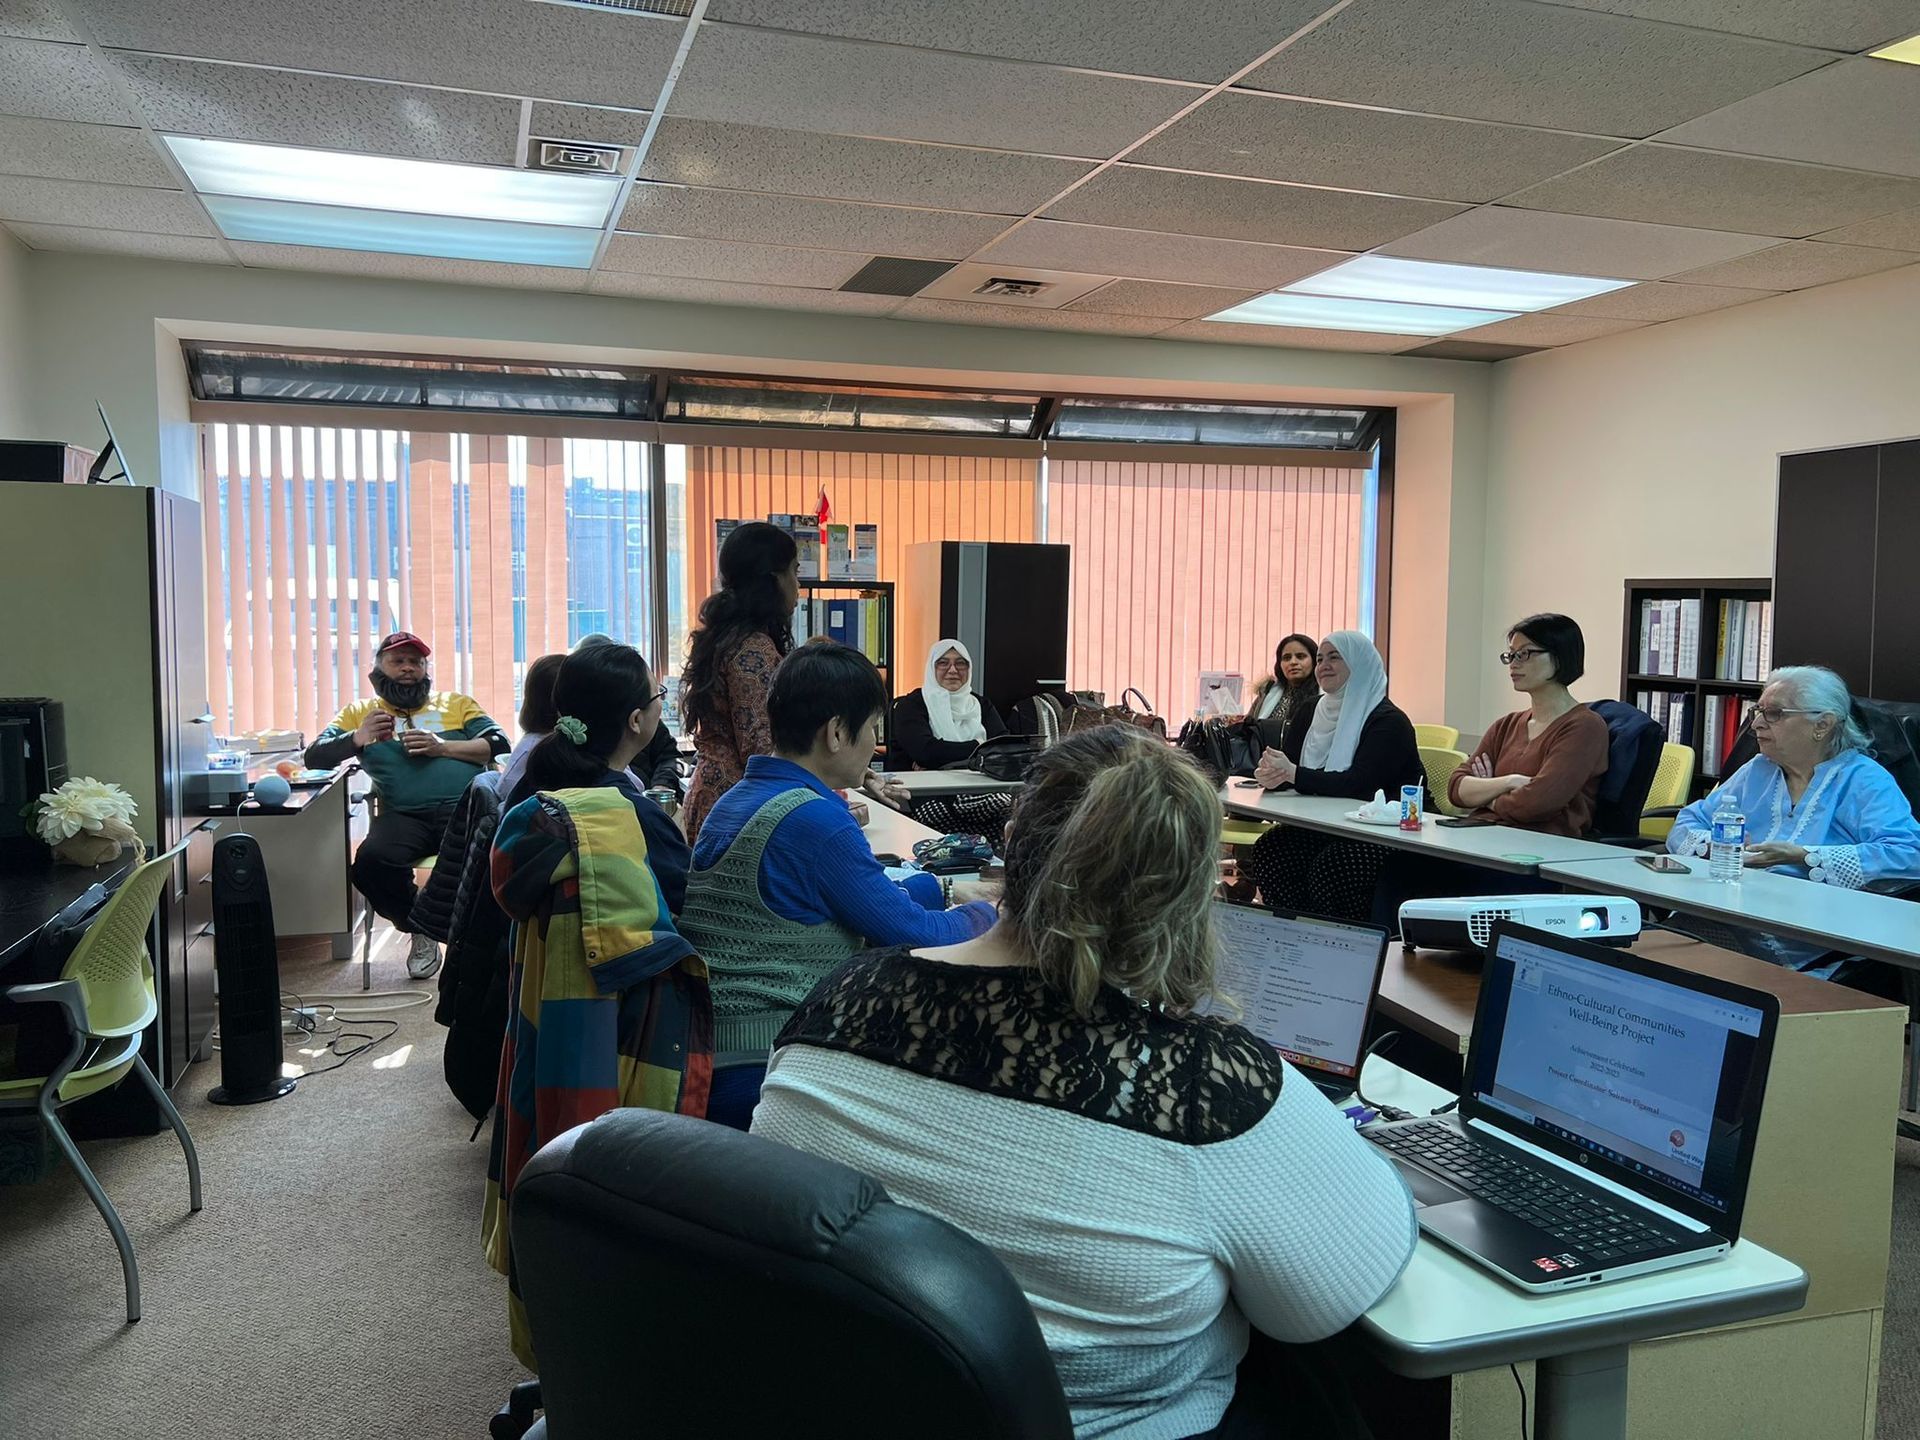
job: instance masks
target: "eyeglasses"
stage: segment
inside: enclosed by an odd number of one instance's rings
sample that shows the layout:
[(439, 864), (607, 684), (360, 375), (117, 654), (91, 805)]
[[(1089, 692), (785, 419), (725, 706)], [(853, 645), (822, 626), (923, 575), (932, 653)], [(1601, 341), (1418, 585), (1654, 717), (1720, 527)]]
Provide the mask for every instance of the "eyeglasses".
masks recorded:
[(1777, 724), (1787, 716), (1823, 713), (1812, 709), (1775, 706), (1756, 706), (1752, 713), (1754, 724), (1763, 723), (1770, 727)]
[(1503, 651), (1498, 656), (1499, 662), (1504, 665), (1510, 665), (1531, 660), (1536, 657), (1550, 653), (1543, 649), (1535, 648)]
[(668, 692), (664, 687), (643, 699), (637, 709), (645, 709), (651, 706), (655, 701), (664, 699)]

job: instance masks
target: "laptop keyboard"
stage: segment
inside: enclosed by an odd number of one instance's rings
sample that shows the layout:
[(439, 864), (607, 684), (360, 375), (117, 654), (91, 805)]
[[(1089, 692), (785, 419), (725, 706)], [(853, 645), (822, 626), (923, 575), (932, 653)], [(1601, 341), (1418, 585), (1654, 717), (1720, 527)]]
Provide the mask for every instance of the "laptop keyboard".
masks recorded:
[(1495, 1142), (1477, 1141), (1444, 1121), (1361, 1132), (1377, 1146), (1442, 1178), (1464, 1192), (1532, 1224), (1571, 1248), (1577, 1248), (1598, 1261), (1618, 1261), (1668, 1247), (1686, 1233), (1642, 1211), (1610, 1202), (1601, 1192), (1560, 1181), (1552, 1168), (1513, 1158)]

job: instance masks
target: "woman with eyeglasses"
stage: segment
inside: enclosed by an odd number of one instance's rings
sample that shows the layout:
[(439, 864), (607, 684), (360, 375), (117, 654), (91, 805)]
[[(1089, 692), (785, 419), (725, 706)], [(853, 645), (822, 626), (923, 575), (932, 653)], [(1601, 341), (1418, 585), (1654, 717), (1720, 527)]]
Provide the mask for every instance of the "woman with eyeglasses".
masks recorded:
[(1590, 829), (1598, 786), (1608, 762), (1609, 733), (1605, 720), (1573, 698), (1568, 687), (1584, 674), (1584, 637), (1577, 623), (1563, 614), (1543, 613), (1524, 618), (1510, 629), (1500, 662), (1507, 667), (1513, 688), (1528, 698), (1528, 708), (1501, 717), (1487, 730), (1474, 754), (1452, 774), (1448, 789), (1452, 802), (1486, 821), (1575, 838)]
[[(1006, 724), (991, 701), (971, 688), (972, 672), (970, 652), (958, 638), (937, 639), (929, 653), (922, 686), (895, 701), (888, 741), (891, 768), (928, 770), (964, 766), (985, 741), (1008, 734)], [(1005, 793), (962, 796), (927, 796), (910, 802), (908, 812), (919, 822), (946, 832), (978, 833), (997, 842), (1012, 808), (1011, 796)]]
[[(1677, 817), (1666, 845), (1671, 854), (1706, 857), (1714, 812), (1730, 797), (1747, 819), (1746, 866), (1855, 890), (1877, 880), (1920, 878), (1920, 823), (1892, 774), (1871, 757), (1869, 734), (1852, 716), (1852, 698), (1840, 676), (1822, 666), (1791, 666), (1773, 670), (1752, 716), (1752, 732), (1760, 753)], [(1752, 950), (1756, 941), (1766, 959), (1824, 978), (1835, 978), (1856, 962), (1813, 944), (1754, 933), (1742, 948)]]

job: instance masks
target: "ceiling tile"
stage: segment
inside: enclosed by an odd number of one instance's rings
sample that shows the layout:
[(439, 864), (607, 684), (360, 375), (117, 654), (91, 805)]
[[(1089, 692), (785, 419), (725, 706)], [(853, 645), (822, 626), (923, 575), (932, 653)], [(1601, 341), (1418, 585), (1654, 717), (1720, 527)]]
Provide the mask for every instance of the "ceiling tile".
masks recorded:
[(1555, 3), (1582, 9), (1638, 17), (1840, 51), (1858, 52), (1920, 30), (1920, 13), (1912, 0), (1551, 0)]
[(1716, 310), (1767, 298), (1771, 291), (1667, 282), (1649, 282), (1554, 308), (1552, 314), (1624, 319), (1656, 323)]
[(0, 174), (99, 181), (105, 183), (173, 188), (177, 182), (147, 136), (137, 129), (5, 116), (0, 116)]
[(1370, 0), (1347, 8), (1242, 81), (1251, 88), (1447, 115), (1633, 137), (1645, 136), (1783, 82), (1831, 60), (1824, 52), (1516, 0)]
[(1346, 250), (1364, 250), (1421, 229), (1464, 209), (1463, 205), (1119, 165), (1102, 172), (1045, 212), (1051, 218), (1101, 225)]
[(111, 124), (130, 125), (139, 123), (110, 71), (82, 46), (0, 37), (0, 114)]
[(811, 0), (713, 0), (708, 19), (1113, 72), (1216, 83), (1251, 62), (1322, 11), (1330, 0), (1118, 0), (1029, 6), (1012, 13), (1002, 0)]
[(1196, 318), (1213, 314), (1249, 299), (1262, 292), (1258, 291), (1121, 279), (1065, 306), (1070, 310), (1182, 319)]
[(1434, 343), (1399, 352), (1402, 356), (1488, 362), (1495, 362), (1537, 352), (1541, 347), (1444, 339)]
[(1920, 254), (1915, 254), (1811, 242), (1798, 242), (1778, 246), (1734, 260), (1688, 272), (1678, 278), (1691, 282), (1775, 291), (1801, 289), (1920, 263)]
[(865, 315), (885, 315), (901, 303), (898, 297), (838, 292), (840, 291), (653, 276), (610, 271), (595, 273), (588, 288), (590, 293), (691, 303), (830, 312)]
[(963, 259), (1006, 228), (1006, 218), (652, 184), (636, 185), (619, 223), (623, 231), (772, 244), (786, 244), (934, 259)]
[(605, 269), (669, 276), (815, 288), (835, 288), (853, 275), (870, 258), (864, 254), (640, 234), (616, 234), (600, 262)]
[(684, 29), (680, 21), (561, 5), (535, 5), (523, 0), (459, 0), (458, 5), (394, 3), (390, 0), (194, 0), (193, 4), (129, 0), (74, 0), (104, 47), (237, 61), (559, 100), (644, 107), (654, 105)]
[(1142, 336), (1164, 331), (1173, 322), (1167, 318), (1118, 315), (1084, 311), (1060, 310), (941, 299), (909, 298), (893, 314), (895, 319), (1003, 326), (1025, 329)]
[(212, 236), (214, 231), (196, 200), (180, 191), (57, 180), (0, 176), (0, 220), (125, 230), (156, 234)]
[(637, 146), (642, 140), (649, 116), (646, 110), (621, 110), (602, 107), (537, 102), (532, 105), (529, 129), (529, 136), (610, 145)]
[(1665, 132), (1660, 138), (1681, 144), (1920, 177), (1920, 126), (1913, 121), (1920, 108), (1920, 67), (1871, 59), (1843, 61)]
[(1502, 203), (1525, 208), (1784, 237), (1801, 237), (1920, 203), (1920, 181), (1655, 145), (1628, 148), (1583, 169), (1511, 196)]
[(1382, 248), (1386, 253), (1425, 259), (1624, 279), (1656, 279), (1770, 246), (1772, 238), (1499, 207), (1486, 207), (1457, 216)]
[(1920, 252), (1920, 209), (1911, 209), (1821, 234), (1813, 238), (1824, 242)]
[(1428, 342), (1431, 337), (1193, 320), (1162, 332), (1158, 338), (1295, 348), (1374, 353), (1396, 353)]
[(1463, 331), (1449, 338), (1464, 341), (1549, 347), (1576, 343), (1642, 327), (1639, 321), (1536, 313)]
[(51, 0), (0, 0), (0, 35), (50, 41), (77, 42), (79, 38)]
[(702, 26), (673, 96), (673, 114), (696, 119), (1095, 158), (1108, 158), (1196, 98), (1200, 91), (1181, 85), (1092, 75), (1013, 62), (717, 25)]
[(643, 178), (690, 185), (977, 212), (1025, 215), (1091, 171), (1091, 162), (977, 149), (668, 118), (663, 122), (643, 166)]
[(1477, 203), (1491, 200), (1620, 148), (1617, 141), (1342, 106), (1299, 102), (1231, 90), (1218, 95), (1129, 155), (1131, 161), (1180, 169), (1335, 186), (1355, 186), (1402, 195)]
[(980, 258), (1008, 264), (1229, 287), (1268, 289), (1329, 267), (1347, 257), (1337, 252), (1300, 249), (1238, 241), (1037, 220), (1029, 222), (989, 247)]
[(232, 259), (223, 243), (216, 239), (176, 235), (159, 235), (107, 230), (25, 224), (15, 222), (9, 227), (24, 242), (36, 250), (114, 255), (231, 265)]
[(513, 162), (520, 104), (511, 99), (242, 66), (119, 54), (112, 58), (131, 83), (140, 106), (154, 130), (432, 160), (506, 165)]
[(570, 290), (584, 289), (590, 273), (584, 270), (274, 244), (234, 242), (232, 247), (244, 266), (321, 272), (373, 278), (402, 279), (495, 287)]

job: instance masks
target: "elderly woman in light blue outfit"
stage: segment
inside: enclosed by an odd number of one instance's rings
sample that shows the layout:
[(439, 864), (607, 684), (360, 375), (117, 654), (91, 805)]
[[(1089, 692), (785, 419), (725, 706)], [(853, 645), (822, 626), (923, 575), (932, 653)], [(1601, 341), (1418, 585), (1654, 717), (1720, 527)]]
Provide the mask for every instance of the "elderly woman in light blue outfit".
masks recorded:
[[(1869, 755), (1870, 737), (1851, 716), (1851, 698), (1841, 677), (1824, 667), (1794, 666), (1773, 670), (1753, 715), (1753, 731), (1760, 753), (1705, 797), (1680, 811), (1667, 842), (1668, 851), (1682, 855), (1707, 856), (1713, 813), (1729, 795), (1747, 820), (1746, 866), (1854, 890), (1878, 881), (1920, 878), (1920, 824), (1892, 775)], [(1755, 934), (1764, 957), (1820, 978), (1831, 978), (1853, 962), (1805, 942)]]

